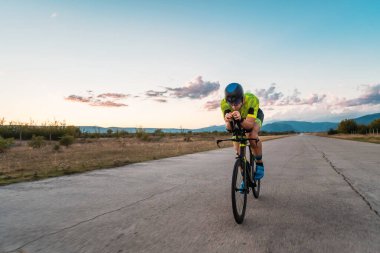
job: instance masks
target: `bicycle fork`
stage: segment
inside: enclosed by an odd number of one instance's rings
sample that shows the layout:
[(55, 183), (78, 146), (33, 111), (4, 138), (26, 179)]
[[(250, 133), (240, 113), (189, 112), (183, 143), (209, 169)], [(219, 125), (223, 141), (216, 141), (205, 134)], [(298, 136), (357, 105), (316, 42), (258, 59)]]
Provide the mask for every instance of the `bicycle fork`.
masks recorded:
[[(251, 166), (252, 166), (247, 160), (245, 157), (241, 157), (241, 155), (240, 154), (239, 158), (241, 161), (241, 173), (247, 193), (249, 193), (249, 187), (256, 187), (256, 183), (251, 172), (253, 172), (253, 170), (251, 170)], [(245, 171), (245, 173), (244, 174), (243, 167)]]

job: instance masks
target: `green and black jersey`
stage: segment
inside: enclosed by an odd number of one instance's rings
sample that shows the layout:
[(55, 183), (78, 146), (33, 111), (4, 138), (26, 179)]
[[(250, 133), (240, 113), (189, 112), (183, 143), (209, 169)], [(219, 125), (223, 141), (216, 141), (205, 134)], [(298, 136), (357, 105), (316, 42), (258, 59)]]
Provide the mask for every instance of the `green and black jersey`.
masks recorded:
[[(263, 119), (261, 119), (260, 114), (258, 118), (258, 116), (259, 110), (261, 111), (259, 108), (259, 99), (254, 95), (250, 93), (245, 93), (244, 96), (244, 102), (242, 106), (239, 111), (241, 115), (242, 119), (248, 118), (250, 117), (255, 119), (256, 121), (260, 126), (261, 127)], [(231, 106), (227, 103), (226, 99), (221, 100), (221, 108), (224, 119), (225, 114), (233, 111)]]

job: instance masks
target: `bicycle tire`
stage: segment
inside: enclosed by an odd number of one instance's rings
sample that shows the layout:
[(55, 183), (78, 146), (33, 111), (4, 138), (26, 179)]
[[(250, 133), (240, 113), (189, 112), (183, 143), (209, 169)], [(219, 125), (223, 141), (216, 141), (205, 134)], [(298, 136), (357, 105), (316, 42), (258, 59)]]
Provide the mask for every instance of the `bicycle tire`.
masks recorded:
[(232, 207), (233, 213), (235, 220), (239, 225), (243, 222), (245, 214), (247, 201), (247, 189), (245, 189), (242, 194), (239, 190), (238, 190), (240, 186), (241, 180), (244, 179), (245, 183), (245, 188), (247, 188), (246, 175), (246, 169), (242, 170), (243, 171), (243, 175), (241, 175), (241, 170), (243, 167), (243, 165), (241, 159), (237, 159), (234, 166), (232, 177), (231, 191)]
[[(255, 184), (255, 187), (252, 187), (252, 190), (254, 198), (258, 199), (259, 198), (261, 182), (260, 178), (259, 180), (257, 180), (253, 179)], [(256, 168), (255, 163), (252, 158), (251, 161), (251, 166), (253, 174), (253, 178), (256, 172)]]

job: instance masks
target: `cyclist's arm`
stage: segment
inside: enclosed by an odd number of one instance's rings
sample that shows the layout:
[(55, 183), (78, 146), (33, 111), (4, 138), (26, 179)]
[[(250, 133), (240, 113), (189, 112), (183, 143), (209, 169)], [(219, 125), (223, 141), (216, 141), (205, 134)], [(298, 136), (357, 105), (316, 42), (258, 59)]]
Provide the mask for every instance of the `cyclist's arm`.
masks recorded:
[(248, 114), (245, 120), (243, 120), (241, 124), (244, 129), (252, 129), (254, 126), (257, 116), (259, 106), (258, 104), (254, 107), (249, 108), (248, 113)]
[(242, 121), (241, 126), (245, 129), (252, 129), (254, 127), (255, 119), (256, 118), (248, 117)]
[[(231, 131), (232, 130), (231, 126), (230, 121), (226, 121), (226, 118), (225, 120), (226, 128), (226, 129)], [(232, 112), (229, 110), (225, 110), (224, 113), (225, 119), (226, 117), (226, 114), (228, 114)]]

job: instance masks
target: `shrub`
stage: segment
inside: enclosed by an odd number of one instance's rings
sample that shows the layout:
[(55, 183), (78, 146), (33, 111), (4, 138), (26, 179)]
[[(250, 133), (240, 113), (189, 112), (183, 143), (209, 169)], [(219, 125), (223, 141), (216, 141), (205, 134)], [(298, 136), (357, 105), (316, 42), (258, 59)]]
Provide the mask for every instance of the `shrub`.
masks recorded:
[(40, 148), (46, 144), (45, 142), (45, 138), (43, 136), (39, 136), (33, 135), (31, 140), (29, 141), (28, 145), (33, 148)]
[(150, 139), (149, 134), (145, 132), (146, 131), (142, 128), (137, 128), (136, 131), (136, 136), (137, 138), (142, 140), (145, 141), (149, 141)]
[(334, 129), (330, 128), (327, 133), (329, 134), (327, 135), (333, 135), (338, 134), (338, 131)]
[(145, 130), (142, 128), (136, 128), (136, 137), (138, 138), (142, 138), (143, 135), (146, 134)]
[(1, 135), (0, 138), (0, 153), (6, 152), (5, 151), (9, 148), (10, 148), (14, 141), (14, 138), (10, 138), (4, 139)]
[(60, 149), (60, 144), (56, 143), (53, 147), (53, 151), (59, 151)]
[(64, 135), (59, 142), (62, 145), (67, 147), (73, 144), (74, 142), (74, 137), (70, 135)]
[(153, 134), (153, 135), (162, 137), (166, 135), (165, 134), (162, 130), (163, 129), (156, 129)]
[(149, 134), (146, 133), (143, 135), (142, 136), (140, 139), (144, 141), (150, 141), (150, 137)]

